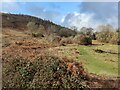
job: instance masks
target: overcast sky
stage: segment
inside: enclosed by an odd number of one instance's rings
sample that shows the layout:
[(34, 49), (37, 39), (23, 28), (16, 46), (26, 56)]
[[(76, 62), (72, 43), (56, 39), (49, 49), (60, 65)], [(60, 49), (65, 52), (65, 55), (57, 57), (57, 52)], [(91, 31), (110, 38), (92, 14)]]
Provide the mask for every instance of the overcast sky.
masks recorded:
[[(3, 3), (2, 4), (2, 11), (5, 12), (19, 14), (25, 14), (40, 17), (40, 18), (50, 20), (57, 24), (59, 24), (65, 26), (72, 27), (70, 26), (75, 26), (79, 28), (80, 29), (82, 27), (91, 27), (95, 28), (97, 25), (102, 24), (110, 24), (114, 26), (115, 27), (117, 27), (118, 21), (118, 3), (112, 2), (5, 2)], [(13, 0), (16, 1), (18, 0)]]

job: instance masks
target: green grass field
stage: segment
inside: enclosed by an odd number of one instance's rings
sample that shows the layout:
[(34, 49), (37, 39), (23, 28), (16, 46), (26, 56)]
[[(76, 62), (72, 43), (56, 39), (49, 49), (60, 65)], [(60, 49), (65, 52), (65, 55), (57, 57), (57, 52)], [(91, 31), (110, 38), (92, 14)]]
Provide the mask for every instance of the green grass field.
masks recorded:
[(80, 52), (79, 58), (78, 60), (82, 62), (83, 62), (84, 66), (88, 72), (97, 74), (101, 75), (105, 75), (116, 76), (118, 75), (118, 54), (102, 53), (96, 53), (93, 49), (109, 50), (116, 51), (117, 51), (117, 45), (103, 45), (101, 46), (79, 46), (78, 48)]
[[(98, 75), (113, 76), (118, 76), (118, 54), (104, 53), (98, 53), (94, 51), (94, 49), (98, 49), (106, 51), (118, 52), (118, 45), (114, 45), (106, 44), (104, 45), (93, 45), (89, 46), (79, 45), (71, 45), (59, 47), (61, 50), (62, 48), (63, 53), (61, 53), (65, 56), (69, 57), (73, 59), (73, 58), (78, 61), (82, 62), (85, 69), (87, 71), (90, 73), (93, 73)], [(70, 49), (74, 48), (79, 51), (79, 54), (76, 55), (75, 53), (74, 55), (72, 50)]]

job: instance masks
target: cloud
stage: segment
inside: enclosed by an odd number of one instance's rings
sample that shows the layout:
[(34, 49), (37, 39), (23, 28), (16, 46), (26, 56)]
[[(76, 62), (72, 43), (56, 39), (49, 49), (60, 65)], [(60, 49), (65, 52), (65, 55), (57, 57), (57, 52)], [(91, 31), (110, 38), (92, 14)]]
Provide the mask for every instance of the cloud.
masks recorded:
[[(79, 28), (80, 29), (82, 27), (93, 27), (93, 28), (100, 24), (108, 24), (106, 23), (113, 25), (115, 27), (117, 27), (118, 23), (118, 4), (114, 2), (82, 2), (78, 7), (79, 10), (73, 12), (72, 10), (70, 13), (64, 13), (63, 14), (63, 10), (61, 11), (62, 6), (57, 3), (42, 4), (26, 3), (21, 2), (21, 3), (16, 0), (2, 0), (4, 1), (2, 7), (3, 5), (3, 10), (1, 11), (13, 13), (16, 12), (18, 13), (21, 12), (24, 14), (25, 13), (35, 16), (45, 19), (50, 20), (56, 23), (66, 26), (71, 27), (71, 26), (75, 26)], [(72, 2), (71, 5), (70, 7), (72, 7)], [(69, 9), (65, 9), (67, 10), (69, 11)], [(61, 22), (58, 21), (62, 20), (61, 21)], [(23, 4), (25, 5), (20, 5)], [(75, 8), (74, 6), (73, 9)], [(65, 8), (64, 6), (63, 8)]]
[(74, 12), (72, 13), (70, 13), (65, 16), (62, 20), (62, 25), (69, 26), (67, 27), (75, 26), (79, 29), (81, 29), (83, 27), (96, 27), (94, 26), (99, 23), (96, 23), (95, 25), (95, 23), (93, 25), (93, 21), (94, 23), (95, 21), (93, 19), (94, 14), (89, 14), (89, 15), (84, 13)]
[(107, 18), (111, 18), (113, 16), (117, 16), (118, 15), (117, 12), (118, 8), (118, 4), (114, 2), (84, 2), (80, 5), (83, 5), (78, 7), (82, 8), (80, 10), (80, 12), (89, 13), (94, 13), (95, 15), (94, 19), (95, 18), (96, 19), (103, 20), (107, 20)]
[(68, 13), (68, 14), (63, 17), (61, 21), (63, 23), (61, 24), (69, 27), (74, 26), (76, 26), (79, 30), (82, 27), (89, 27), (96, 28), (98, 25), (103, 24), (110, 24), (115, 27), (117, 27), (118, 23), (118, 10), (117, 12), (118, 8), (117, 3), (115, 3), (111, 2), (113, 3), (107, 2), (108, 3), (104, 2), (85, 2), (81, 3), (79, 7), (79, 11), (77, 12)]

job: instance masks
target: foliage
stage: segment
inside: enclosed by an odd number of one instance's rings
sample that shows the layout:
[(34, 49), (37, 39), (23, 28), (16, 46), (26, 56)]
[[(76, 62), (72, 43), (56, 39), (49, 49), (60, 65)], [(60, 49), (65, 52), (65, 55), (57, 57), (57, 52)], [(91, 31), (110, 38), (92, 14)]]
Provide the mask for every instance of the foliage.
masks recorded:
[(120, 45), (120, 40), (118, 34), (118, 32), (113, 32), (112, 37), (109, 42), (113, 44), (116, 44)]
[(34, 30), (38, 29), (38, 25), (34, 22), (28, 22), (27, 26), (28, 28), (28, 30)]
[(60, 45), (73, 44), (73, 37), (69, 37), (67, 38), (62, 38), (61, 42), (60, 40)]
[[(9, 57), (4, 58), (3, 63), (3, 88), (38, 88), (83, 88), (87, 87), (85, 83), (85, 75), (84, 70), (80, 64), (79, 63), (75, 64), (74, 63), (70, 65), (75, 65), (74, 68), (70, 68), (69, 68), (67, 63), (73, 63), (69, 61), (69, 60), (65, 62), (64, 60), (59, 59), (59, 58), (54, 56), (48, 55), (45, 54), (35, 58), (35, 59), (31, 61), (29, 60), (25, 60), (22, 58), (18, 57), (9, 59)], [(79, 72), (79, 70), (81, 71), (82, 69), (82, 72)], [(73, 69), (75, 68), (79, 68), (78, 69)], [(75, 73), (76, 71), (76, 74), (73, 73)], [(74, 72), (72, 71), (74, 70)]]
[(35, 32), (31, 34), (33, 35), (31, 36), (36, 37), (44, 37), (44, 35), (42, 35), (42, 34), (38, 32), (39, 33)]
[(79, 32), (79, 34), (83, 34), (89, 37), (94, 40), (95, 40), (95, 35), (93, 31), (93, 28), (82, 27)]
[(62, 37), (65, 37), (74, 36), (78, 33), (76, 31), (69, 29), (65, 28), (61, 28), (58, 32), (58, 35)]
[(120, 43), (120, 41), (118, 37), (118, 33), (114, 31), (110, 32), (106, 31), (108, 32), (100, 32), (96, 34), (96, 36), (97, 40), (105, 43), (118, 44)]
[(74, 39), (74, 42), (80, 45), (91, 45), (92, 43), (92, 39), (89, 37), (82, 34), (78, 35), (76, 35)]
[(99, 41), (106, 43), (119, 44), (120, 44), (120, 39), (119, 41), (118, 34), (119, 32), (114, 29), (111, 25), (100, 25), (99, 27), (98, 25), (99, 32), (96, 33), (96, 39)]
[(61, 43), (60, 42), (62, 38), (59, 36), (55, 36), (53, 40), (53, 42), (57, 43)]

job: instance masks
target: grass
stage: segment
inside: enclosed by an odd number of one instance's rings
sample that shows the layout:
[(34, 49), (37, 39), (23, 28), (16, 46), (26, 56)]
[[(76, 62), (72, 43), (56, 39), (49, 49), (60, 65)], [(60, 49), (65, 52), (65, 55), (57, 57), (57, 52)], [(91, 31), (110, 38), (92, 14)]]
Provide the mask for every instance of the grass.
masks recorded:
[[(93, 73), (99, 75), (115, 76), (118, 76), (118, 56), (117, 54), (103, 53), (98, 53), (93, 50), (94, 49), (99, 49), (107, 51), (108, 50), (116, 52), (118, 51), (118, 46), (116, 45), (104, 44), (106, 45), (100, 45), (86, 46), (82, 45), (76, 46), (78, 45), (71, 46), (73, 45), (69, 46), (70, 45), (66, 46), (63, 46), (58, 48), (62, 49), (63, 53), (63, 56), (74, 58), (74, 60), (76, 60), (82, 62), (84, 67), (89, 73)], [(79, 52), (79, 54), (73, 54), (73, 51), (71, 51), (72, 48), (76, 48)]]
[[(110, 54), (106, 53), (108, 54), (102, 53), (97, 53), (93, 51), (93, 48), (96, 48), (96, 46), (88, 47), (90, 46), (79, 46), (78, 48), (80, 52), (79, 61), (84, 62), (84, 66), (88, 71), (88, 72), (97, 74), (101, 75), (105, 75), (116, 76), (118, 75), (118, 68), (117, 55)], [(106, 47), (110, 48), (106, 45), (105, 44), (106, 48), (108, 48)], [(111, 62), (114, 61), (116, 62)]]

